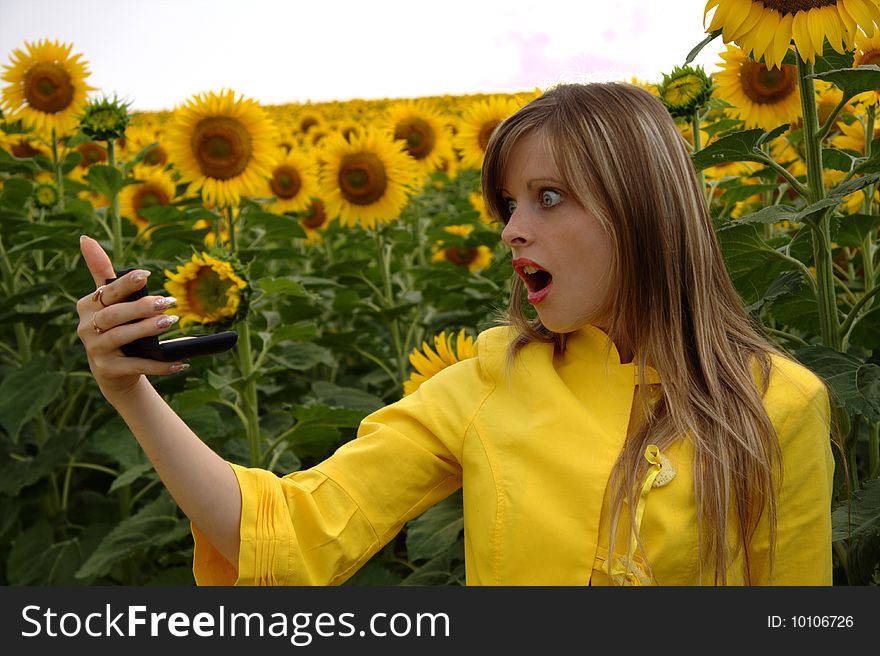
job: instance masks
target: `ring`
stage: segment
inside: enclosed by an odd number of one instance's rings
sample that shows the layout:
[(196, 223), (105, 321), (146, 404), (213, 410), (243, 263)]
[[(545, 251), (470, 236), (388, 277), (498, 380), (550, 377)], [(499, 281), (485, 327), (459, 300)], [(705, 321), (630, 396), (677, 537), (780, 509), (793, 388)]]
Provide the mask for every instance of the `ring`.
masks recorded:
[(101, 285), (94, 293), (91, 300), (100, 302), (103, 307), (110, 307), (104, 303), (102, 299), (102, 295), (107, 285)]
[(101, 334), (106, 331), (105, 330), (98, 327), (96, 323), (95, 318), (96, 315), (92, 315), (92, 325), (96, 333)]

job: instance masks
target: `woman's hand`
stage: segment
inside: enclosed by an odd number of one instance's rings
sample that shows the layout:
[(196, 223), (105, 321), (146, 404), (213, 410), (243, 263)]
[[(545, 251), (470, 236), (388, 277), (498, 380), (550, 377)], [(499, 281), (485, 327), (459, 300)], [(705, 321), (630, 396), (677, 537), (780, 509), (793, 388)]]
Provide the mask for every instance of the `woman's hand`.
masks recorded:
[(176, 364), (125, 356), (119, 347), (137, 339), (161, 333), (178, 320), (175, 315), (164, 315), (164, 310), (174, 305), (174, 297), (146, 296), (130, 303), (124, 300), (144, 285), (149, 271), (135, 270), (105, 286), (105, 280), (117, 277), (110, 260), (97, 241), (84, 235), (81, 239), (81, 252), (98, 289), (103, 286), (103, 292), (97, 297), (94, 291), (79, 299), (76, 306), (80, 319), (77, 332), (86, 349), (89, 365), (103, 395), (112, 403), (128, 394), (144, 375), (162, 375), (174, 373), (182, 368)]

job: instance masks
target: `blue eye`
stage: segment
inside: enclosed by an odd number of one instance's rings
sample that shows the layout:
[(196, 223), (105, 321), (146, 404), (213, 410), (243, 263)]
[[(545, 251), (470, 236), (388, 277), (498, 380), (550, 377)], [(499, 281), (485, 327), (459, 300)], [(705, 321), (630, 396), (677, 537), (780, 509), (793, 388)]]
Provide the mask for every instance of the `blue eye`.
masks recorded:
[(558, 191), (550, 189), (541, 190), (540, 199), (540, 203), (542, 207), (549, 208), (559, 204), (562, 200), (562, 196)]
[(506, 204), (507, 202), (507, 208), (508, 214), (512, 214), (516, 208), (516, 201), (512, 199), (507, 199)]

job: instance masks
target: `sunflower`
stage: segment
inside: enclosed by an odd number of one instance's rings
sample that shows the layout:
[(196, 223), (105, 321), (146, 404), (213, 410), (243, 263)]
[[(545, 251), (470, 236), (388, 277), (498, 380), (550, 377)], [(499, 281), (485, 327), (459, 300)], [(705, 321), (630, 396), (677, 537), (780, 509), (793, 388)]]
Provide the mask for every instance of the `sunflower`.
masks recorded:
[(663, 81), (657, 85), (657, 94), (661, 101), (673, 118), (681, 118), (690, 117), (705, 108), (711, 96), (712, 88), (712, 80), (699, 65), (695, 68), (688, 66), (681, 67), (676, 66), (670, 74), (663, 74)]
[(274, 161), (275, 126), (255, 101), (243, 97), (237, 98), (232, 90), (196, 95), (175, 112), (175, 120), (169, 130), (168, 145), (170, 156), (183, 178), (192, 181), (187, 193), (194, 193), (200, 190), (206, 203), (223, 207), (238, 205), (241, 195), (254, 195), (261, 191), (264, 179), (269, 178)]
[(417, 170), (413, 161), (403, 149), (401, 142), (393, 140), (389, 134), (367, 128), (348, 142), (339, 134), (330, 137), (322, 155), (325, 164), (322, 169), (319, 186), (319, 195), (324, 201), (327, 212), (332, 217), (338, 216), (342, 225), (353, 226), (359, 223), (366, 228), (374, 228), (378, 222), (389, 222), (397, 217), (408, 202), (412, 187), (417, 180)]
[(421, 351), (416, 347), (408, 358), (415, 370), (404, 384), (404, 397), (416, 391), (421, 384), (443, 369), (462, 360), (475, 356), (474, 340), (462, 329), (457, 336), (454, 350), (453, 347), (453, 334), (447, 337), (445, 331), (434, 337), (434, 347), (436, 351), (431, 349), (427, 342), (423, 342)]
[(707, 32), (721, 29), (724, 43), (733, 41), (756, 59), (764, 58), (767, 68), (780, 67), (792, 39), (801, 59), (813, 63), (817, 54), (821, 56), (825, 39), (839, 54), (853, 49), (859, 29), (870, 36), (880, 23), (880, 11), (876, 0), (708, 0), (705, 7), (704, 18), (712, 8), (716, 8)]
[(798, 87), (796, 66), (784, 64), (779, 68), (768, 69), (763, 65), (749, 59), (744, 50), (734, 46), (728, 46), (726, 52), (719, 53), (725, 62), (718, 65), (722, 68), (714, 76), (717, 85), (716, 96), (735, 106), (729, 112), (735, 117), (743, 120), (746, 128), (757, 127), (771, 129), (785, 123), (794, 123), (800, 118), (801, 108)]
[(300, 215), (299, 222), (306, 234), (306, 243), (316, 243), (320, 242), (322, 238), (321, 233), (328, 227), (329, 219), (323, 201), (314, 197), (310, 199), (308, 207)]
[(3, 80), (9, 84), (3, 88), (2, 103), (7, 122), (21, 119), (23, 124), (47, 138), (54, 132), (60, 136), (74, 131), (86, 102), (86, 93), (94, 89), (85, 83), (89, 73), (85, 62), (81, 60), (81, 55), (70, 55), (72, 45), (44, 39), (35, 43), (25, 42), (26, 52), (19, 49), (14, 50), (10, 65), (4, 67)]
[(267, 182), (266, 193), (277, 199), (266, 206), (270, 211), (278, 213), (303, 211), (309, 206), (310, 198), (317, 193), (317, 176), (314, 160), (300, 151), (292, 150), (286, 153), (280, 148), (276, 155), (277, 162), (271, 171), (271, 177)]
[(143, 166), (165, 168), (168, 162), (168, 152), (163, 142), (163, 133), (154, 127), (137, 126), (139, 127), (129, 127), (126, 132), (124, 151), (127, 156), (132, 158), (149, 145), (156, 144), (144, 157), (141, 163)]
[(486, 245), (472, 246), (467, 246), (462, 242), (473, 232), (473, 226), (467, 225), (454, 225), (443, 228), (447, 232), (460, 238), (456, 240), (440, 240), (434, 244), (432, 261), (437, 262), (446, 261), (458, 266), (467, 267), (470, 272), (481, 270), (488, 266), (492, 260), (491, 250)]
[(389, 108), (384, 125), (393, 134), (395, 139), (403, 142), (405, 150), (417, 163), (421, 171), (427, 175), (438, 169), (442, 166), (444, 159), (452, 156), (452, 143), (451, 136), (445, 127), (443, 117), (422, 101), (410, 101), (397, 102)]
[(139, 234), (149, 227), (149, 219), (140, 214), (142, 210), (152, 207), (169, 205), (175, 196), (176, 186), (170, 174), (156, 167), (137, 166), (134, 171), (134, 178), (143, 181), (124, 187), (120, 193), (120, 214), (134, 223), (138, 228)]
[[(857, 67), (865, 65), (880, 65), (880, 31), (871, 37), (867, 37), (861, 33), (857, 34), (855, 40), (856, 49), (853, 66)], [(880, 104), (880, 91), (875, 89), (858, 95), (853, 98), (854, 102), (876, 105)]]
[[(850, 124), (840, 121), (836, 124), (840, 131), (839, 135), (831, 139), (831, 145), (836, 148), (853, 151), (864, 156), (866, 144), (866, 129), (862, 119), (863, 114)], [(880, 126), (875, 123), (874, 134), (875, 140), (880, 134)]]
[(460, 121), (455, 139), (455, 143), (461, 154), (461, 163), (464, 168), (480, 169), (488, 142), (494, 130), (502, 121), (519, 109), (519, 104), (516, 100), (501, 96), (497, 96), (473, 103), (464, 114)]
[(193, 255), (190, 261), (178, 267), (176, 272), (165, 269), (167, 280), (163, 287), (177, 299), (176, 309), (179, 316), (181, 329), (190, 323), (213, 324), (229, 324), (243, 317), (246, 311), (249, 287), (241, 272), (237, 262), (220, 259), (205, 252)]

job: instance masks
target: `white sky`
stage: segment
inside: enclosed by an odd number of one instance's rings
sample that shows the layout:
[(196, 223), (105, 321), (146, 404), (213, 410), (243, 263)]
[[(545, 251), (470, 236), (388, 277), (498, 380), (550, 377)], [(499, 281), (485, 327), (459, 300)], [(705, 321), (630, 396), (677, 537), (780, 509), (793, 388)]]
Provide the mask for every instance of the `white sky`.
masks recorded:
[[(170, 109), (198, 92), (231, 88), (265, 104), (362, 98), (403, 97), (525, 90), (562, 81), (592, 81), (639, 78), (654, 82), (684, 60), (690, 50), (704, 38), (702, 0), (357, 0), (0, 0), (0, 65), (6, 66), (14, 49), (44, 37), (69, 42), (89, 63), (91, 85), (108, 94), (116, 93), (141, 110)], [(693, 62), (716, 71), (722, 46), (718, 38)]]

